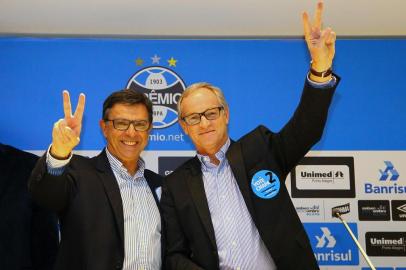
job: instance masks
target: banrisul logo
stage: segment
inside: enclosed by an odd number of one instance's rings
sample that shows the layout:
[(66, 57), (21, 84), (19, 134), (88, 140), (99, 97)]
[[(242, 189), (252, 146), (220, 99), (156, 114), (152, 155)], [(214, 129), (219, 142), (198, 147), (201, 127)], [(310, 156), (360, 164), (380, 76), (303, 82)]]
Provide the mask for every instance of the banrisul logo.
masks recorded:
[(385, 170), (381, 170), (381, 168), (379, 171), (381, 175), (381, 176), (379, 180), (381, 181), (385, 181), (389, 179), (391, 181), (396, 181), (399, 177), (399, 175), (397, 171), (394, 167), (391, 161), (386, 161), (384, 162), (386, 166)]
[[(343, 224), (339, 223), (304, 223), (305, 229), (309, 237), (314, 253), (319, 265), (359, 265), (359, 255), (357, 247), (346, 230)], [(354, 233), (357, 238), (358, 235), (357, 227), (356, 223), (349, 223), (350, 228)]]
[(406, 193), (406, 186), (400, 184), (400, 178), (399, 180), (400, 175), (391, 161), (384, 161), (385, 167), (378, 170), (379, 174), (375, 183), (366, 182), (364, 188), (366, 194), (402, 194)]
[[(185, 89), (185, 84), (179, 75), (172, 70), (168, 68), (160, 66), (151, 66), (142, 69), (135, 73), (128, 81), (127, 88), (136, 90), (147, 95), (153, 104), (153, 128), (159, 129), (168, 127), (174, 124), (177, 120), (177, 104), (181, 95)], [(174, 62), (172, 62), (172, 66), (175, 66)], [(167, 62), (171, 65), (170, 61)]]

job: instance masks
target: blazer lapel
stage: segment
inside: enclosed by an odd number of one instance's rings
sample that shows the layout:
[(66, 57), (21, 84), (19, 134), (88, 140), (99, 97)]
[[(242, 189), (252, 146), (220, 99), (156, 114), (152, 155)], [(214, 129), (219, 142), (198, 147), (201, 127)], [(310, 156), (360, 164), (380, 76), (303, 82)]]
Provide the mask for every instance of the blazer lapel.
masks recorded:
[(207, 198), (205, 193), (202, 175), (200, 162), (196, 156), (191, 161), (189, 168), (191, 172), (188, 176), (186, 181), (196, 208), (208, 236), (212, 245), (216, 248), (215, 236), (212, 222), (208, 205)]
[(255, 223), (256, 223), (255, 213), (251, 196), (251, 191), (246, 174), (245, 166), (244, 161), (242, 155), (241, 144), (234, 142), (232, 142), (226, 154), (227, 159), (229, 163), (235, 178), (245, 202), (248, 209)]
[(119, 188), (113, 172), (111, 169), (109, 162), (106, 155), (105, 150), (96, 158), (96, 167), (100, 173), (99, 175), (101, 179), (105, 189), (107, 196), (109, 200), (114, 213), (116, 224), (118, 228), (121, 241), (124, 243), (124, 226), (123, 209), (121, 196)]
[(157, 182), (156, 176), (152, 172), (147, 169), (145, 169), (144, 172), (144, 176), (151, 191), (155, 201), (159, 209), (160, 209), (159, 198), (158, 199), (157, 189), (160, 188), (162, 183)]

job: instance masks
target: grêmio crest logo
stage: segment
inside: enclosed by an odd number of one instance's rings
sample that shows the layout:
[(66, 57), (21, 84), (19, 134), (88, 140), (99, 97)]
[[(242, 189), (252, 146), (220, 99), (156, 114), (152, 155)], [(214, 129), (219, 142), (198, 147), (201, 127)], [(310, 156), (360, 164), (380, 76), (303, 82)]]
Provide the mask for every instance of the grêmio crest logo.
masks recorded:
[[(304, 223), (305, 229), (309, 237), (315, 257), (319, 265), (359, 265), (359, 255), (357, 247), (346, 230), (343, 224), (339, 223)], [(348, 223), (351, 229), (357, 238), (357, 227), (356, 223)]]
[[(166, 67), (155, 65), (157, 66), (149, 66), (138, 71), (133, 75), (132, 75), (127, 84), (126, 88), (133, 89), (147, 95), (153, 104), (153, 128), (160, 129), (168, 127), (177, 122), (177, 104), (181, 95), (185, 89), (185, 84), (179, 75), (172, 70)], [(152, 59), (152, 64), (159, 64), (160, 57), (155, 55)], [(176, 66), (176, 59), (171, 58), (168, 62), (170, 66)], [(142, 64), (144, 60), (139, 60), (140, 62)]]
[(406, 186), (399, 184), (398, 180), (400, 175), (391, 161), (384, 161), (385, 165), (384, 169), (379, 169), (379, 183), (377, 184), (366, 182), (364, 186), (364, 190), (366, 194), (406, 194)]

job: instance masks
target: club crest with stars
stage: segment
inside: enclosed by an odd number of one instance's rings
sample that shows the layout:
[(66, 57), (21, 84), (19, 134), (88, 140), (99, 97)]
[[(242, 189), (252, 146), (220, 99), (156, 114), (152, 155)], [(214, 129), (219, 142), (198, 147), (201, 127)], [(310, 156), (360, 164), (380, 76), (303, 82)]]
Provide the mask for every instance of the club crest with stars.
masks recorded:
[[(127, 84), (127, 88), (136, 90), (147, 95), (153, 104), (153, 128), (159, 129), (168, 127), (176, 123), (178, 115), (177, 112), (177, 104), (181, 95), (186, 88), (182, 78), (171, 69), (160, 65), (161, 57), (155, 54), (151, 59), (150, 57), (152, 65), (141, 69), (132, 75)], [(169, 67), (176, 67), (178, 60), (172, 57), (166, 61)], [(144, 59), (138, 57), (135, 61), (137, 66), (144, 66)]]

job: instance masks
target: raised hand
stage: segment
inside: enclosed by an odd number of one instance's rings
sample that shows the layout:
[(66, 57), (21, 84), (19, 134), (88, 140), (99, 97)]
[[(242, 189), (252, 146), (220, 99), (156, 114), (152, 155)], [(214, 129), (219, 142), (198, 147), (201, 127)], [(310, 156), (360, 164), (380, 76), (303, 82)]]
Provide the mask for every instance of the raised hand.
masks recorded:
[(302, 17), (303, 23), (305, 39), (312, 59), (312, 68), (317, 71), (322, 72), (329, 69), (331, 67), (335, 52), (335, 46), (336, 34), (329, 27), (322, 30), (322, 23), (323, 3), (321, 0), (317, 5), (313, 23), (310, 22), (309, 15), (304, 11)]
[(82, 125), (82, 121), (85, 104), (85, 96), (82, 92), (79, 96), (79, 100), (75, 111), (73, 115), (72, 114), (71, 104), (70, 99), (69, 92), (65, 90), (63, 92), (63, 100), (64, 118), (57, 121), (54, 125), (52, 133), (52, 146), (50, 152), (53, 157), (60, 159), (66, 159), (70, 154), (74, 148), (79, 144), (80, 140), (80, 136)]

